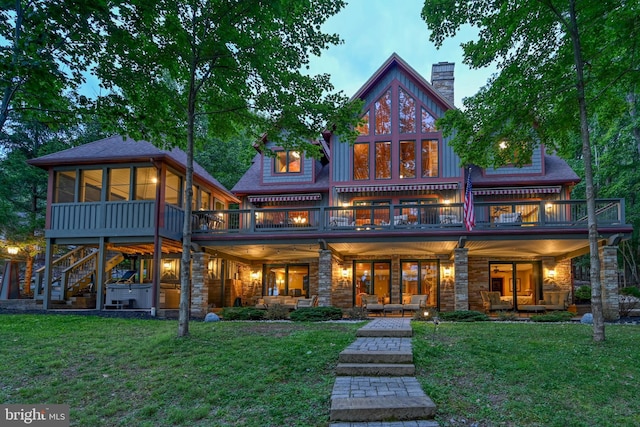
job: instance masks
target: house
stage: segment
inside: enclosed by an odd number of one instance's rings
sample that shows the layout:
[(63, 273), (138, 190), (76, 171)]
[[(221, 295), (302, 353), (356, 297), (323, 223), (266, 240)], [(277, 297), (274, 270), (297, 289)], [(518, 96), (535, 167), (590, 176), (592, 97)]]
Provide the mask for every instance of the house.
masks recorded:
[[(580, 179), (563, 160), (539, 147), (525, 166), (488, 169), (462, 167), (449, 142), (434, 126), (436, 120), (453, 107), (454, 65), (450, 63), (433, 64), (431, 83), (394, 53), (353, 97), (364, 100), (363, 119), (356, 142), (352, 145), (327, 132), (316, 140), (324, 156), (316, 160), (300, 152), (283, 149), (264, 135), (250, 168), (229, 193), (204, 171), (196, 167), (198, 192), (192, 222), (192, 315), (203, 315), (212, 307), (255, 304), (266, 296), (317, 297), (318, 303), (348, 309), (374, 297), (381, 305), (406, 303), (415, 295), (427, 295), (427, 305), (443, 311), (487, 308), (482, 293), (492, 291), (500, 303), (521, 311), (538, 311), (550, 296), (567, 295), (562, 305), (570, 300), (572, 289), (572, 259), (589, 252), (586, 201), (570, 199), (571, 189)], [(169, 294), (177, 289), (178, 283), (163, 274), (177, 269), (180, 248), (184, 160), (174, 152), (130, 153), (116, 145), (140, 144), (128, 140), (105, 140), (36, 159), (31, 163), (50, 170), (47, 236), (47, 265), (42, 279), (45, 301), (53, 301), (51, 294), (59, 277), (53, 259), (53, 245), (75, 245), (96, 254), (97, 306), (104, 309), (128, 307), (128, 292), (142, 292), (145, 285), (152, 296), (143, 306), (160, 311), (171, 307)], [(632, 227), (625, 222), (623, 198), (596, 201), (605, 318), (618, 318), (617, 244), (631, 235)], [(137, 274), (132, 285), (110, 278), (111, 265), (121, 261), (117, 253), (127, 257)], [(145, 193), (150, 199), (137, 201), (138, 169), (148, 169), (147, 176), (155, 176), (160, 183)], [(122, 185), (129, 198), (117, 199), (110, 175), (123, 166), (131, 178)], [(468, 179), (472, 184), (474, 226), (468, 228), (463, 218)], [(86, 184), (86, 177), (100, 178), (99, 185)], [(240, 208), (228, 209), (235, 202)]]

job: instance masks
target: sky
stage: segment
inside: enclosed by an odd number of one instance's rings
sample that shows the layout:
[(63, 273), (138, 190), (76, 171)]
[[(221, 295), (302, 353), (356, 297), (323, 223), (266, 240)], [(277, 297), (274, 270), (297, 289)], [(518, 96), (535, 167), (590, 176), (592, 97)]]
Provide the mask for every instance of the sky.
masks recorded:
[(348, 5), (328, 20), (323, 27), (324, 32), (337, 33), (344, 40), (343, 44), (331, 47), (323, 53), (321, 57), (312, 59), (309, 70), (313, 74), (327, 73), (331, 75), (331, 81), (337, 91), (341, 90), (349, 97), (355, 94), (393, 53), (397, 54), (428, 81), (431, 81), (431, 66), (439, 62), (455, 62), (454, 81), (455, 107), (463, 107), (462, 99), (473, 95), (486, 83), (488, 78), (495, 72), (495, 68), (472, 70), (462, 62), (463, 55), (460, 43), (478, 38), (477, 33), (470, 28), (457, 35), (455, 39), (447, 39), (441, 48), (437, 49), (429, 39), (430, 33), (420, 15), (425, 0), (347, 0)]

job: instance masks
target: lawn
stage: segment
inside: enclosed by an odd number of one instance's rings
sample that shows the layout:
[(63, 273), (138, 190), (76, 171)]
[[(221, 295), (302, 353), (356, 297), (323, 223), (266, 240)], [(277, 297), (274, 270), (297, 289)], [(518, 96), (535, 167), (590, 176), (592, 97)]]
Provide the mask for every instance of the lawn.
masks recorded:
[[(219, 322), (215, 323), (191, 322), (189, 338), (176, 339), (177, 323), (173, 321), (104, 318), (66, 315), (1, 315), (0, 320), (0, 403), (62, 403), (70, 405), (72, 426), (327, 426), (337, 354), (352, 342), (361, 323)], [(470, 323), (442, 323), (435, 334), (432, 323), (414, 322), (413, 346), (418, 379), (438, 407), (437, 419), (442, 425), (517, 426), (640, 426), (640, 352), (640, 326), (608, 325), (606, 343), (592, 343), (590, 326), (575, 324), (523, 324), (496, 322)]]

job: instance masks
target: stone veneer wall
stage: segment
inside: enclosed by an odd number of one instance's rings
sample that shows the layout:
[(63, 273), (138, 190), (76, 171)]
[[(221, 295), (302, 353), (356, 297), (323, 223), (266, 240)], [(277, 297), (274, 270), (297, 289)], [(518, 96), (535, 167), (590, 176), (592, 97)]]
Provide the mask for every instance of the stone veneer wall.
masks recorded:
[(208, 255), (201, 252), (196, 252), (192, 254), (191, 279), (191, 308), (190, 313), (192, 317), (199, 318), (204, 318), (208, 312), (208, 287), (205, 282), (205, 267), (208, 261)]
[(353, 289), (352, 274), (348, 277), (346, 279), (342, 277), (342, 271), (345, 267), (351, 273), (351, 263), (346, 261), (340, 262), (337, 258), (332, 258), (332, 278), (331, 301), (331, 305), (345, 309), (353, 307)]
[(454, 251), (454, 272), (455, 276), (454, 283), (454, 310), (458, 311), (463, 310), (469, 310), (469, 284), (468, 249), (464, 248), (456, 248)]
[(617, 246), (604, 246), (599, 248), (599, 254), (601, 262), (601, 283), (602, 297), (603, 315), (606, 320), (615, 320), (619, 319), (620, 305), (618, 287), (618, 271), (617, 250)]
[(331, 250), (325, 249), (321, 249), (319, 252), (318, 277), (318, 306), (330, 306), (332, 302), (331, 300), (331, 296), (333, 277), (333, 270), (332, 266), (333, 258)]

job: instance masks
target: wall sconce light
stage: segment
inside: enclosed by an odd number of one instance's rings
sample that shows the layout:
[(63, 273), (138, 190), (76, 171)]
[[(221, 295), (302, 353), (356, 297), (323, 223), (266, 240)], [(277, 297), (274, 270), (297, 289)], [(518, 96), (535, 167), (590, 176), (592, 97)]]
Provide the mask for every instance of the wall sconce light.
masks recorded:
[(164, 269), (168, 270), (169, 269), (172, 267), (172, 262), (170, 261), (165, 261), (163, 264)]
[(256, 280), (258, 280), (259, 275), (257, 271), (255, 271), (251, 273), (251, 279), (255, 281)]
[(17, 255), (19, 251), (19, 248), (15, 246), (11, 246), (7, 247), (7, 253), (10, 255)]
[(556, 273), (554, 269), (549, 269), (548, 272), (548, 278), (553, 279), (555, 278)]
[(348, 269), (344, 268), (342, 270), (342, 277), (343, 279), (347, 279), (348, 275)]
[(444, 267), (443, 272), (445, 278), (447, 278), (451, 276), (451, 267)]
[(553, 207), (553, 204), (551, 203), (546, 203), (545, 205), (545, 209), (546, 211), (550, 211)]

